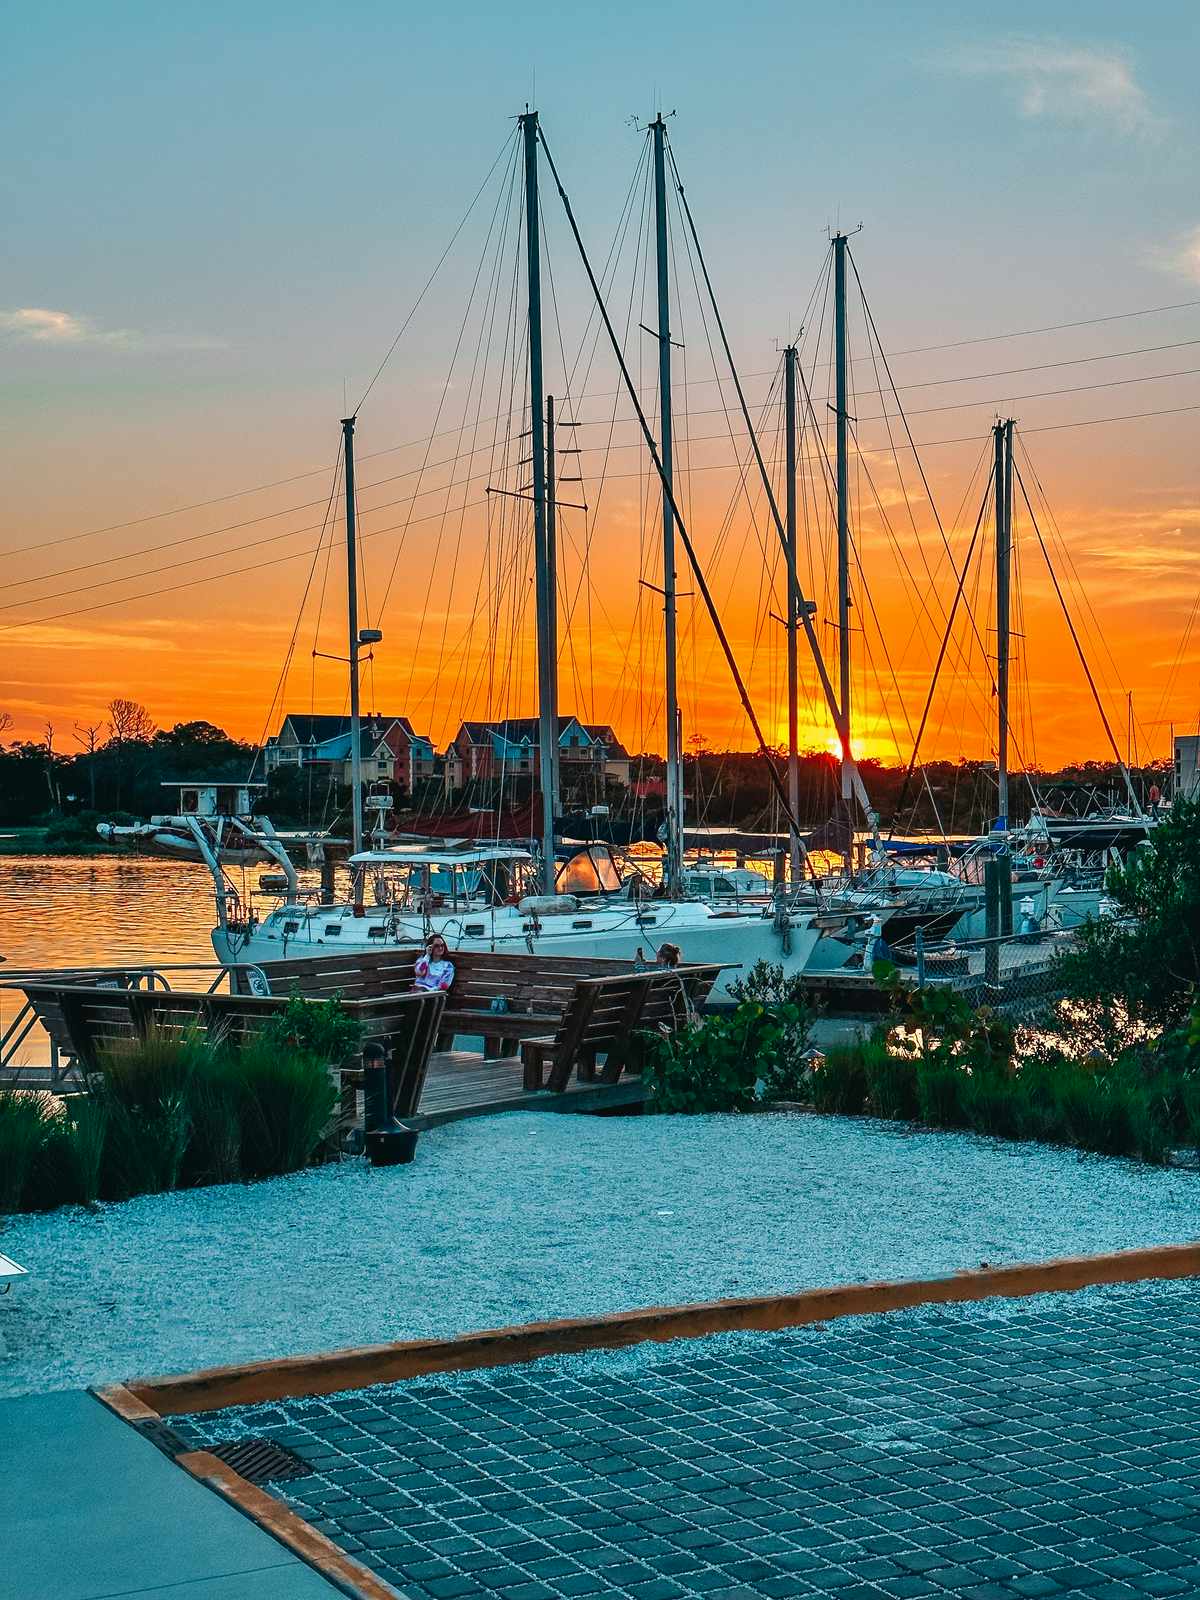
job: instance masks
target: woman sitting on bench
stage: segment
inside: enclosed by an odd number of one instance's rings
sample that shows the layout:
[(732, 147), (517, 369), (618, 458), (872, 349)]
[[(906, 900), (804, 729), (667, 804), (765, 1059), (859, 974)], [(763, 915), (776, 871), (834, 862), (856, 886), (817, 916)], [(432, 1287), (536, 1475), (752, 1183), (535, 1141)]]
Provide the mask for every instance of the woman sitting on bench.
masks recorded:
[(455, 968), (449, 957), (448, 947), (444, 938), (436, 934), (430, 936), (426, 942), (425, 954), (416, 960), (414, 972), (414, 989), (421, 992), (446, 991), (451, 987), (455, 976)]

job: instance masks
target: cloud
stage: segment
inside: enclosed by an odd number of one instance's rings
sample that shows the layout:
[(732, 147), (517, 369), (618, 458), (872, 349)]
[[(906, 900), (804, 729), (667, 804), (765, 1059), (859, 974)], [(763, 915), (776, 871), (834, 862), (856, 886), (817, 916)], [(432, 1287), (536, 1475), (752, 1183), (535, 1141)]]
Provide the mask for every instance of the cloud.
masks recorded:
[(1168, 244), (1153, 247), (1149, 253), (1149, 259), (1154, 266), (1200, 284), (1200, 224), (1181, 234)]
[(1162, 131), (1163, 121), (1153, 110), (1126, 54), (1114, 48), (1075, 45), (1053, 38), (1013, 37), (994, 39), (956, 47), (942, 55), (941, 64), (964, 75), (1005, 79), (1017, 88), (1021, 113), (1027, 117), (1107, 126), (1127, 135), (1152, 136)]
[(77, 344), (89, 342), (119, 343), (127, 336), (123, 331), (101, 332), (86, 319), (65, 311), (35, 307), (24, 307), (0, 312), (0, 330), (27, 341), (54, 344)]
[(206, 350), (224, 348), (227, 341), (206, 335), (174, 334), (151, 334), (128, 329), (104, 329), (85, 316), (62, 310), (40, 307), (23, 307), (0, 311), (0, 334), (25, 342), (63, 347), (104, 346), (146, 351)]

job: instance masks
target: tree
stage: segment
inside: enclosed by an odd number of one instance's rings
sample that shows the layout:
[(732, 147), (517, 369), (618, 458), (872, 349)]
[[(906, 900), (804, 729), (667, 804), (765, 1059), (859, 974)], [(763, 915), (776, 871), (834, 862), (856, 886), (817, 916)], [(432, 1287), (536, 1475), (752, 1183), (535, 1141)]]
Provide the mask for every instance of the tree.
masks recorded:
[(138, 702), (122, 698), (114, 698), (107, 706), (110, 733), (105, 748), (113, 754), (112, 766), (115, 783), (116, 804), (119, 810), (125, 792), (141, 773), (150, 750), (150, 742), (158, 729), (145, 707)]
[(1154, 829), (1149, 841), (1136, 849), (1122, 866), (1111, 869), (1106, 886), (1119, 915), (1082, 925), (1075, 948), (1060, 959), (1060, 972), (1068, 998), (1059, 1026), (1077, 1043), (1111, 1054), (1182, 1026), (1189, 1016), (1200, 981), (1200, 803), (1177, 798), (1167, 818)]
[(84, 725), (75, 723), (75, 736), (86, 755), (86, 766), (89, 788), (89, 806), (93, 812), (96, 807), (96, 753), (100, 740), (100, 736), (103, 724), (99, 723)]
[(157, 726), (144, 706), (138, 702), (122, 698), (115, 698), (107, 705), (110, 733), (110, 744), (148, 743), (157, 731)]

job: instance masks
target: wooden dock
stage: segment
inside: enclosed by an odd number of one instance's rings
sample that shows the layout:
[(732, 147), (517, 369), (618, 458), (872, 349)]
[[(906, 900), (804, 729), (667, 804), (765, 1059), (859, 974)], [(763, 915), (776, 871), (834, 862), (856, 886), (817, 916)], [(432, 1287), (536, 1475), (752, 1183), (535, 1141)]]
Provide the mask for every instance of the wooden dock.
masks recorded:
[[(624, 1077), (615, 1084), (571, 1080), (564, 1092), (526, 1089), (520, 1057), (483, 1058), (478, 1052), (455, 1049), (432, 1053), (415, 1114), (405, 1120), (422, 1130), (464, 1119), (517, 1111), (587, 1114), (602, 1114), (636, 1109), (644, 1101), (644, 1089), (639, 1077)], [(5, 1069), (2, 1080), (7, 1086), (67, 1095), (83, 1093), (83, 1085), (76, 1071), (53, 1083), (50, 1065), (42, 1063)]]
[(429, 1128), (464, 1119), (515, 1111), (599, 1114), (637, 1108), (644, 1100), (644, 1089), (640, 1078), (630, 1076), (612, 1084), (581, 1082), (574, 1077), (563, 1092), (525, 1089), (520, 1057), (484, 1058), (473, 1052), (450, 1050), (432, 1054), (416, 1113), (407, 1119), (414, 1127)]

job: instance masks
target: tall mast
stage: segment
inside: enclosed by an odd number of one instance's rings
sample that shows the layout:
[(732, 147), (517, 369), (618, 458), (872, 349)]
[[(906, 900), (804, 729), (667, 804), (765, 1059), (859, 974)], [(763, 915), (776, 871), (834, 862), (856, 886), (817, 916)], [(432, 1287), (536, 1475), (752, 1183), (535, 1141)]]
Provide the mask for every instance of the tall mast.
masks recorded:
[(666, 887), (669, 895), (677, 895), (682, 889), (684, 794), (677, 674), (677, 622), (675, 525), (673, 506), (673, 440), (669, 270), (665, 160), (665, 122), (660, 112), (652, 124), (655, 195), (659, 363), (660, 456), (661, 460), (666, 742)]
[(519, 118), (524, 140), (529, 350), (529, 383), (534, 531), (535, 584), (538, 648), (539, 730), (539, 765), (542, 812), (543, 889), (546, 894), (554, 893), (555, 875), (554, 827), (558, 804), (555, 776), (558, 734), (556, 664), (554, 655), (552, 597), (554, 577), (550, 564), (547, 528), (545, 412), (543, 373), (538, 175), (537, 151), (539, 132), (537, 111), (528, 111)]
[(347, 565), (349, 682), (350, 698), (352, 855), (357, 855), (363, 848), (363, 815), (359, 670), (359, 651), (354, 444), (355, 418), (351, 416), (342, 420), (344, 451), (345, 511)]
[[(784, 351), (785, 397), (785, 515), (787, 582), (788, 587), (786, 621), (787, 641), (788, 771), (789, 804), (793, 819), (799, 815), (798, 689), (798, 637), (800, 598), (797, 564), (797, 402), (796, 376), (797, 348), (790, 344)], [(798, 881), (801, 874), (800, 842), (793, 827), (790, 849), (792, 881)]]
[[(555, 402), (553, 395), (548, 395), (546, 402), (546, 544), (548, 577), (547, 594), (547, 650), (554, 687), (554, 702), (557, 707), (558, 612), (557, 572)], [(561, 757), (556, 718), (555, 734), (552, 744), (552, 791), (557, 807), (561, 793)]]
[(842, 796), (847, 800), (851, 797), (850, 750), (851, 707), (850, 562), (847, 424), (848, 417), (846, 267), (847, 236), (839, 232), (834, 237), (836, 460), (837, 550), (839, 654), (839, 700), (841, 716), (842, 770)]
[(997, 751), (998, 794), (996, 823), (1000, 830), (1008, 827), (1009, 793), (1008, 749), (1009, 735), (1010, 601), (1012, 537), (1012, 502), (1013, 472), (1012, 461), (1013, 423), (1011, 419), (994, 426), (995, 473), (996, 569), (996, 625)]

